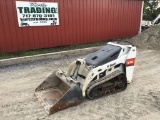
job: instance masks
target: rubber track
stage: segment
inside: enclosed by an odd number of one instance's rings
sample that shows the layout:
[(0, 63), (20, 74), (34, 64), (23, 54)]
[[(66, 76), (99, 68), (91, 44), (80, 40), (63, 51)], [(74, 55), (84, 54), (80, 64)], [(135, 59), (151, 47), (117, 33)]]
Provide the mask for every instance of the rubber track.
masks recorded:
[(88, 86), (87, 91), (86, 89), (87, 96), (89, 99), (93, 99), (95, 98), (91, 98), (89, 95), (91, 90), (95, 87), (101, 84), (110, 80), (115, 77), (116, 77), (121, 74), (125, 74), (124, 73), (118, 70), (108, 75), (97, 80), (95, 80), (91, 81), (89, 85)]

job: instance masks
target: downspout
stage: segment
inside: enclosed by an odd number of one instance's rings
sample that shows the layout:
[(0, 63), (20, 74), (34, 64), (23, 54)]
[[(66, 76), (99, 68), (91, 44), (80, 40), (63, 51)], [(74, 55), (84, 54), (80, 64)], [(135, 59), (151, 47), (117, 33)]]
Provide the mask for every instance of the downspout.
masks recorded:
[(141, 14), (140, 23), (139, 34), (141, 33), (141, 25), (143, 18), (143, 13), (144, 1), (142, 1)]

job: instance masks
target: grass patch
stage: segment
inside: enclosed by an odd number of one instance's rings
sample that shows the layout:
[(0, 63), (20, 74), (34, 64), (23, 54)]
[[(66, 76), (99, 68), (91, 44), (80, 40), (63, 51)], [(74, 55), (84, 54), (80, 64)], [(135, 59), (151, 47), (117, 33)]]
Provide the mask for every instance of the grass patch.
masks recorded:
[(99, 42), (84, 44), (75, 45), (65, 46), (57, 47), (53, 48), (49, 48), (34, 50), (21, 51), (17, 52), (8, 53), (4, 53), (0, 54), (0, 59), (5, 59), (19, 57), (25, 56), (29, 56), (41, 54), (50, 53), (62, 51), (64, 51), (78, 49), (86, 48), (91, 47), (101, 46), (106, 44), (108, 42), (106, 41), (101, 41), (103, 42)]

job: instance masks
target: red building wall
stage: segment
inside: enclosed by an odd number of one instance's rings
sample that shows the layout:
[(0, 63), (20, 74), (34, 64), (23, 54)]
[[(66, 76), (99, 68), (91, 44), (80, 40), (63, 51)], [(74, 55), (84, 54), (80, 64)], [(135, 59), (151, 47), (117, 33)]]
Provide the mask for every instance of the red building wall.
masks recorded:
[(128, 37), (132, 36), (137, 35), (139, 30), (140, 24), (141, 13), (142, 1), (140, 0), (20, 0), (23, 1), (48, 2), (58, 2), (60, 24), (59, 26), (27, 27), (19, 27), (18, 24), (15, 0), (0, 0), (0, 53), (7, 52), (11, 52), (25, 50), (35, 49), (52, 47), (69, 45), (99, 41), (120, 38)]

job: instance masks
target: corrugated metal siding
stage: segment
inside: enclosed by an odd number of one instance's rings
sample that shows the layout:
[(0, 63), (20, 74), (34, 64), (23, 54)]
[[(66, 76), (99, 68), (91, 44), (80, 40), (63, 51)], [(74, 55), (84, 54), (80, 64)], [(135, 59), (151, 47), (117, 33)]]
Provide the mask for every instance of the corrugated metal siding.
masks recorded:
[(0, 53), (5, 52), (11, 52), (23, 50), (35, 49), (52, 47), (84, 43), (113, 39), (126, 37), (133, 36), (137, 34), (139, 30), (140, 22), (141, 11), (142, 1), (136, 0), (20, 0), (23, 1), (50, 2), (58, 2), (60, 25), (58, 26), (32, 27), (26, 27), (22, 28), (18, 27), (18, 25), (15, 0), (0, 0)]

